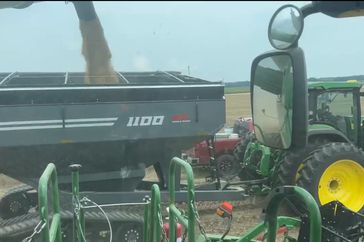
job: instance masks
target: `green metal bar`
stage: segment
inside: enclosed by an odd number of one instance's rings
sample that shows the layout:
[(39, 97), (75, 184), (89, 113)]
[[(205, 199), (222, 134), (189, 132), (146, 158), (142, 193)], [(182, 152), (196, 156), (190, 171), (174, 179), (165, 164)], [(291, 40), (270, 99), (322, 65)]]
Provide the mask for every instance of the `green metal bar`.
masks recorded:
[(178, 209), (176, 206), (172, 205), (171, 204), (169, 209), (172, 210), (172, 211), (175, 215), (178, 221), (180, 221), (183, 226), (187, 228), (188, 228), (188, 221), (182, 214)]
[[(207, 234), (207, 236), (210, 241), (210, 242), (235, 242), (240, 238), (236, 236), (232, 236), (226, 235), (223, 240), (224, 241), (221, 241), (221, 235), (209, 234)], [(206, 239), (201, 235), (202, 236), (198, 237), (196, 241), (194, 242), (206, 242)]]
[(151, 208), (151, 218), (150, 222), (152, 226), (151, 233), (151, 238), (156, 242), (160, 242), (161, 240), (161, 231), (162, 229), (159, 216), (161, 216), (160, 207), (160, 190), (158, 186), (159, 185), (153, 184), (152, 189)]
[(161, 222), (161, 217), (160, 200), (161, 202), (160, 194), (160, 190), (158, 186), (159, 185), (153, 184), (152, 189), (152, 193), (151, 198), (147, 203), (145, 206), (144, 215), (144, 242), (160, 242), (161, 240), (161, 233), (162, 229)]
[(265, 221), (267, 224), (268, 229), (267, 236), (267, 242), (276, 242), (277, 218), (277, 214), (279, 206), (282, 200), (288, 196), (286, 195), (294, 195), (304, 203), (307, 207), (310, 224), (310, 242), (321, 242), (321, 215), (317, 204), (311, 194), (302, 188), (294, 186), (283, 186), (275, 189), (272, 197), (268, 204), (266, 211), (266, 216)]
[[(74, 241), (86, 242), (85, 241), (85, 225), (84, 212), (81, 206), (80, 205), (79, 216), (79, 220), (74, 210), (73, 217), (73, 235)], [(72, 198), (74, 205), (78, 206), (79, 200), (80, 202), (79, 195), (79, 170), (82, 166), (78, 164), (74, 164), (69, 166), (72, 172), (72, 192), (73, 198)]]
[(150, 218), (151, 206), (151, 202), (149, 201), (146, 202), (144, 209), (144, 236), (143, 241), (145, 242), (149, 242), (151, 237), (150, 236), (150, 228), (151, 222)]
[(284, 216), (278, 216), (277, 219), (278, 223), (278, 227), (282, 227), (280, 226), (285, 225), (287, 228), (298, 227), (301, 225), (301, 220), (297, 218), (290, 217)]
[(60, 231), (60, 229), (58, 225), (59, 224), (61, 223), (61, 219), (60, 214), (54, 214), (52, 220), (53, 221), (57, 221), (57, 223), (53, 222), (52, 223), (49, 230), (50, 234), (50, 241), (57, 241), (58, 231)]
[(265, 227), (264, 222), (258, 223), (255, 227), (251, 228), (248, 232), (241, 236), (240, 237), (237, 241), (238, 242), (249, 242), (251, 241), (260, 234), (264, 231)]
[[(235, 242), (250, 242), (260, 234), (265, 231), (265, 223), (263, 222), (261, 222), (247, 232), (242, 235), (240, 235), (238, 240)], [(285, 225), (288, 227), (297, 227), (299, 226), (301, 222), (299, 219), (295, 218), (288, 217), (284, 216), (279, 216), (278, 218), (277, 216), (278, 227)]]
[[(195, 201), (194, 190), (194, 186), (193, 171), (191, 165), (181, 159), (174, 157), (171, 161), (169, 169), (169, 188), (168, 186), (169, 192), (169, 241), (176, 241), (176, 219), (182, 223), (182, 224), (188, 232), (188, 241), (195, 242), (195, 225), (196, 219), (194, 211), (193, 205)], [(181, 220), (181, 214), (175, 206), (175, 174), (177, 166), (184, 167), (187, 178), (187, 183), (188, 191), (187, 189), (188, 205), (188, 222), (186, 225), (184, 220)]]
[[(41, 221), (46, 222), (45, 226), (41, 232), (42, 242), (62, 242), (61, 233), (60, 206), (59, 201), (59, 196), (57, 175), (56, 168), (54, 164), (50, 162), (46, 168), (43, 173), (39, 180), (38, 191), (38, 200), (40, 217)], [(51, 222), (51, 226), (49, 226), (48, 213), (48, 185), (50, 181), (51, 186), (53, 201), (52, 205), (53, 209), (53, 217)]]
[(271, 155), (270, 148), (262, 145), (259, 145), (259, 149), (262, 153), (262, 157), (260, 163), (259, 171), (261, 172), (261, 175), (265, 177), (269, 175), (270, 167), (270, 160), (272, 156)]

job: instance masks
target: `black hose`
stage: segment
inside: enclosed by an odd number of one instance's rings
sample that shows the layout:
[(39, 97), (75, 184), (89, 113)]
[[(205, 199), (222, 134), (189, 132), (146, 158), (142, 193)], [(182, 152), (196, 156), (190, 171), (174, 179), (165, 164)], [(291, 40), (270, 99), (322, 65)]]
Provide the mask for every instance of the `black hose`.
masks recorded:
[(223, 241), (226, 236), (230, 231), (232, 222), (232, 216), (231, 214), (228, 218), (228, 222), (227, 227), (224, 233), (220, 239), (220, 241)]

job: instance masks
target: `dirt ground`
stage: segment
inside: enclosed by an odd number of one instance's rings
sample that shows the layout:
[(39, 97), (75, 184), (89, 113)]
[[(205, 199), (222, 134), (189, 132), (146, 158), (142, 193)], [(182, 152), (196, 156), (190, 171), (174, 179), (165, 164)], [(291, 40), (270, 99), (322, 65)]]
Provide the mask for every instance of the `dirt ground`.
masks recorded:
[[(228, 235), (237, 236), (242, 235), (259, 223), (264, 219), (263, 209), (267, 203), (266, 197), (256, 196), (252, 196), (238, 201), (232, 201), (226, 200), (233, 205), (233, 220), (231, 229)], [(206, 232), (210, 234), (223, 234), (227, 225), (223, 219), (216, 215), (216, 210), (223, 201), (211, 202), (198, 202), (197, 200), (196, 205), (201, 219), (201, 223)], [(205, 177), (210, 174), (207, 169), (199, 168), (194, 168), (195, 186), (205, 182)], [(154, 172), (151, 168), (147, 168), (147, 175), (144, 180), (152, 181), (155, 180)], [(279, 215), (292, 215), (284, 207), (280, 211)], [(290, 231), (289, 235), (296, 237), (298, 236), (298, 229)], [(187, 212), (186, 204), (179, 204), (178, 207), (184, 211)], [(162, 215), (167, 216), (165, 208), (166, 204), (162, 205)], [(279, 235), (277, 241), (283, 241), (282, 235)], [(185, 175), (182, 172), (181, 179), (185, 180)], [(197, 228), (196, 233), (201, 233)]]

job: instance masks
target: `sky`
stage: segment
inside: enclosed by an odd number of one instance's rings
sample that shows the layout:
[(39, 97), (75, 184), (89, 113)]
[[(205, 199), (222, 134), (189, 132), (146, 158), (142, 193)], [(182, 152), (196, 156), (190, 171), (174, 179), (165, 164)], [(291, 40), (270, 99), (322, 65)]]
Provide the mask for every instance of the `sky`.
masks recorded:
[[(300, 7), (310, 2), (231, 2), (227, 1), (219, 2), (145, 2), (141, 1), (119, 2), (93, 2), (100, 19), (113, 56), (112, 63), (117, 71), (177, 71), (211, 81), (219, 81), (232, 82), (249, 80), (251, 63), (255, 57), (266, 51), (272, 50), (268, 40), (267, 31), (270, 18), (277, 9), (286, 3), (291, 3)], [(38, 2), (25, 9), (0, 9), (0, 72), (27, 71), (85, 71), (85, 62), (81, 54), (81, 37), (78, 20), (73, 4), (61, 2)], [(322, 77), (356, 75), (364, 74), (364, 17), (337, 19), (320, 14), (316, 14), (305, 19), (304, 31), (299, 43), (305, 52), (308, 77)]]

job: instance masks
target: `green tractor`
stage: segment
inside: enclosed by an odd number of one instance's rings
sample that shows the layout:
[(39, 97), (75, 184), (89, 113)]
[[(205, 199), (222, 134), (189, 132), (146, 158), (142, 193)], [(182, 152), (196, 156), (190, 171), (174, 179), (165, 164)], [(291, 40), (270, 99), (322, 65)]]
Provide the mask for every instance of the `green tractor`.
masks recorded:
[(364, 2), (347, 2), (339, 4), (327, 2), (314, 2), (299, 9), (292, 5), (286, 5), (277, 10), (273, 16), (269, 25), (269, 40), (273, 47), (278, 49), (259, 56), (253, 62), (251, 78), (252, 109), (255, 132), (252, 140), (248, 143), (242, 143), (236, 150), (235, 155), (242, 160), (242, 170), (240, 174), (241, 179), (263, 178), (271, 188), (279, 185), (299, 185), (311, 193), (320, 206), (337, 200), (354, 212), (361, 212), (364, 208), (364, 153), (361, 149), (364, 145), (364, 126), (361, 120), (361, 98), (364, 94), (360, 92), (361, 83), (354, 80), (349, 80), (345, 82), (307, 82), (304, 55), (302, 49), (298, 47), (298, 41), (303, 29), (304, 18), (311, 14), (320, 12), (333, 17), (341, 17), (364, 16)]

